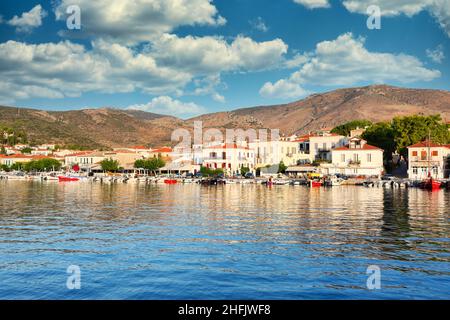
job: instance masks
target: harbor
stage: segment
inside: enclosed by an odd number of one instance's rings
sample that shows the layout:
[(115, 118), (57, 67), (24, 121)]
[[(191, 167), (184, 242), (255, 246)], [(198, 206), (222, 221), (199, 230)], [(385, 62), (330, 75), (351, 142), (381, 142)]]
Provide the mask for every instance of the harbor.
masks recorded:
[[(449, 298), (448, 219), (450, 200), (450, 191), (431, 192), (417, 188), (366, 188), (359, 186), (343, 186), (327, 188), (294, 187), (289, 185), (268, 187), (261, 184), (234, 184), (206, 187), (193, 183), (185, 184), (143, 183), (47, 182), (0, 180), (0, 210), (1, 214), (0, 237), (0, 298), (41, 299), (224, 299), (232, 297), (236, 299), (436, 299)], [(69, 265), (79, 265), (82, 273), (82, 290), (68, 291), (65, 287), (66, 270)], [(378, 265), (383, 272), (382, 290), (366, 290), (366, 270), (369, 265)]]

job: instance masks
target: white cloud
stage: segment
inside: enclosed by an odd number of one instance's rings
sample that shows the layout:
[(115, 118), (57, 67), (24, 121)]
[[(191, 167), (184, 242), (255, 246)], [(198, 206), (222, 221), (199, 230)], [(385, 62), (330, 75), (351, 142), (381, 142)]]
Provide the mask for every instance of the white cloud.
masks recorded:
[(294, 2), (305, 6), (306, 7), (310, 9), (322, 8), (326, 8), (330, 7), (329, 1), (327, 0), (294, 0)]
[[(57, 43), (29, 44), (13, 41), (0, 44), (0, 80), (5, 83), (0, 89), (0, 100), (7, 101), (45, 96), (51, 98), (78, 96), (85, 92), (132, 92), (137, 91), (157, 95), (180, 94), (185, 86), (195, 80), (201, 79), (194, 94), (199, 95), (209, 94), (215, 101), (225, 101), (224, 97), (217, 92), (217, 86), (223, 86), (219, 76), (225, 72), (251, 72), (275, 67), (281, 64), (287, 51), (287, 45), (279, 39), (258, 43), (249, 38), (239, 36), (230, 42), (218, 37), (180, 37), (166, 34), (156, 40), (143, 50), (134, 49), (117, 43), (113, 43), (100, 39), (92, 42), (92, 49), (87, 50), (84, 46), (67, 41)], [(211, 81), (215, 76), (219, 81)]]
[(450, 37), (450, 0), (434, 0), (430, 7), (430, 11), (432, 15), (436, 18), (442, 29), (446, 32), (448, 37)]
[(434, 62), (440, 64), (445, 59), (445, 55), (443, 50), (443, 46), (442, 45), (438, 45), (434, 50), (428, 49), (426, 51), (427, 56)]
[(87, 51), (83, 46), (66, 41), (58, 43), (29, 44), (13, 41), (0, 44), (0, 78), (2, 85), (0, 89), (0, 100), (5, 101), (35, 97), (57, 98), (78, 96), (84, 92), (93, 91), (110, 93), (115, 92), (131, 92), (137, 90), (154, 94), (173, 91), (191, 81), (191, 75), (183, 72), (165, 67), (159, 67), (152, 57), (139, 53), (135, 53), (131, 49), (115, 44), (110, 44), (100, 40), (93, 44), (93, 50)]
[(12, 19), (7, 22), (10, 25), (16, 27), (17, 32), (29, 32), (33, 29), (38, 27), (42, 25), (42, 19), (47, 16), (47, 11), (43, 10), (41, 5), (37, 5), (28, 12), (24, 12), (20, 17), (16, 15)]
[(288, 80), (282, 79), (277, 81), (277, 82), (273, 84), (269, 82), (265, 83), (259, 92), (262, 97), (269, 98), (294, 99), (300, 98), (305, 96), (309, 94), (309, 92), (301, 87), (300, 85)]
[(70, 5), (77, 4), (81, 10), (81, 21), (83, 33), (125, 44), (135, 44), (141, 42), (146, 42), (163, 33), (168, 33), (181, 26), (203, 25), (218, 26), (225, 24), (226, 20), (218, 14), (216, 7), (212, 4), (212, 0), (136, 0), (132, 1), (114, 0), (62, 0), (55, 10), (56, 20), (66, 21), (66, 8)]
[(197, 37), (189, 36), (181, 38), (175, 35), (166, 34), (154, 41), (149, 49), (156, 58), (164, 65), (169, 65), (175, 68), (199, 74), (216, 74), (222, 71), (256, 71), (271, 68), (279, 64), (287, 50), (288, 46), (283, 41), (279, 39), (263, 42), (255, 42), (251, 38), (240, 36), (237, 37), (230, 43), (220, 37), (207, 36), (203, 37)]
[(426, 9), (430, 14), (435, 17), (437, 21), (450, 38), (450, 0), (400, 0), (396, 1), (388, 0), (344, 0), (343, 4), (348, 11), (363, 14), (367, 14), (367, 8), (371, 5), (377, 5), (380, 7), (382, 16), (396, 16), (404, 13), (406, 16), (411, 17)]
[(308, 56), (304, 54), (301, 54), (297, 53), (291, 59), (287, 59), (284, 63), (284, 67), (289, 68), (287, 69), (295, 68), (300, 66), (308, 61)]
[(262, 18), (260, 17), (258, 17), (254, 20), (249, 21), (250, 25), (255, 29), (262, 32), (267, 32), (269, 29)]
[(288, 79), (283, 79), (273, 84), (269, 82), (262, 87), (260, 93), (267, 97), (271, 96), (276, 97), (286, 96), (286, 91), (293, 90), (292, 96), (305, 94), (300, 90), (305, 84), (322, 86), (353, 85), (359, 83), (382, 83), (391, 81), (405, 83), (420, 81), (430, 81), (441, 76), (441, 72), (425, 68), (420, 60), (410, 55), (373, 52), (368, 51), (364, 46), (364, 38), (355, 39), (351, 33), (346, 33), (331, 41), (325, 41), (318, 43), (314, 52), (310, 53), (308, 62), (302, 65), (300, 69), (292, 74)]
[(389, 0), (344, 0), (343, 4), (346, 9), (351, 12), (359, 13), (363, 14), (367, 14), (367, 8), (371, 5), (375, 5), (379, 6), (381, 10), (381, 14), (385, 16), (396, 16), (402, 14), (404, 14), (410, 17), (420, 12), (426, 8), (433, 0), (399, 0), (395, 1)]
[(161, 114), (165, 114), (173, 116), (189, 116), (198, 115), (205, 112), (204, 108), (192, 102), (187, 103), (177, 100), (173, 99), (168, 96), (160, 96), (154, 98), (146, 104), (138, 104), (127, 107), (126, 109), (139, 110)]
[[(343, 0), (342, 4), (349, 12), (363, 14), (367, 15), (367, 8), (372, 5), (376, 5), (380, 7), (382, 16), (388, 17), (397, 16), (403, 14), (409, 17), (411, 17), (425, 10), (426, 10), (435, 18), (442, 28), (450, 38), (450, 0), (367, 0)], [(305, 6), (310, 9), (321, 8), (328, 8), (331, 6), (329, 0), (293, 0), (294, 2)]]

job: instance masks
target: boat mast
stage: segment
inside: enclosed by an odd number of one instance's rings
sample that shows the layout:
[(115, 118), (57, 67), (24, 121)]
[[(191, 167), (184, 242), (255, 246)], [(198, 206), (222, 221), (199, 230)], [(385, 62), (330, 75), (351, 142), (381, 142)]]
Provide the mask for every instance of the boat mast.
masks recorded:
[(430, 130), (429, 128), (428, 137), (428, 149), (427, 154), (428, 152), (428, 177), (431, 178), (432, 178), (431, 169), (431, 150), (430, 143), (431, 135)]

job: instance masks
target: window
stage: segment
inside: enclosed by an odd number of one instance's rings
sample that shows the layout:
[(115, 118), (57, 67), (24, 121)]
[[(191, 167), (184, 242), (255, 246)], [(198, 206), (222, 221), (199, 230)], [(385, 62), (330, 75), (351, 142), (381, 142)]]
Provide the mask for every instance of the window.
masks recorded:
[(226, 152), (223, 152), (222, 155), (222, 159), (226, 159)]
[(345, 162), (346, 160), (345, 154), (341, 154), (341, 162)]
[(417, 151), (413, 151), (412, 154), (412, 156), (416, 157), (417, 155), (418, 157), (418, 152)]
[(438, 151), (432, 151), (432, 155), (433, 157), (437, 157), (438, 155)]
[(418, 171), (417, 167), (413, 167), (413, 168), (412, 172), (413, 170), (413, 174), (417, 174), (418, 172)]
[(327, 149), (327, 144), (325, 143), (324, 142), (322, 147), (324, 151), (325, 150)]
[(354, 162), (358, 162), (359, 160), (359, 155), (358, 154), (354, 154), (353, 157)]
[(370, 153), (368, 154), (367, 155), (367, 162), (372, 162), (372, 154)]
[(421, 151), (421, 160), (427, 160), (427, 152), (425, 151)]

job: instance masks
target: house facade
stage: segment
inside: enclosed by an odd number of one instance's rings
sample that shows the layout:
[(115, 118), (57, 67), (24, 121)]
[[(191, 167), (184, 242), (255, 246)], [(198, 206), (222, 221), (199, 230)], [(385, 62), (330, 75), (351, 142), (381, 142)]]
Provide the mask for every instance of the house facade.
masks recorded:
[(441, 179), (449, 177), (450, 151), (450, 145), (441, 145), (428, 141), (424, 141), (408, 147), (408, 178), (414, 180), (422, 180), (426, 178), (430, 175), (434, 178)]
[(318, 132), (302, 136), (295, 140), (298, 144), (298, 149), (300, 153), (307, 154), (311, 163), (318, 160), (328, 161), (332, 161), (332, 156), (331, 152), (333, 149), (345, 146), (348, 142), (347, 137), (329, 132), (330, 131), (318, 131)]
[(264, 142), (256, 140), (256, 141), (249, 143), (249, 147), (254, 150), (255, 154), (255, 163), (256, 167), (265, 167), (269, 165), (277, 165), (281, 162), (288, 166), (296, 165), (298, 160), (306, 156), (299, 151), (297, 142), (288, 140), (270, 141), (264, 141)]
[(255, 170), (255, 153), (253, 149), (243, 145), (239, 145), (234, 143), (235, 144), (220, 144), (203, 147), (202, 152), (202, 166), (212, 169), (223, 169), (226, 174), (230, 175), (240, 173), (241, 168), (248, 167), (253, 173)]
[(331, 164), (323, 164), (321, 165), (323, 173), (330, 174), (340, 174), (348, 176), (380, 177), (384, 173), (383, 158), (383, 150), (377, 147), (367, 144), (367, 141), (357, 137), (350, 139), (348, 145), (336, 148), (331, 151)]

